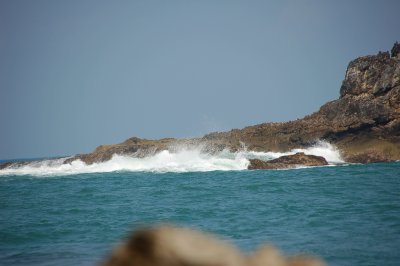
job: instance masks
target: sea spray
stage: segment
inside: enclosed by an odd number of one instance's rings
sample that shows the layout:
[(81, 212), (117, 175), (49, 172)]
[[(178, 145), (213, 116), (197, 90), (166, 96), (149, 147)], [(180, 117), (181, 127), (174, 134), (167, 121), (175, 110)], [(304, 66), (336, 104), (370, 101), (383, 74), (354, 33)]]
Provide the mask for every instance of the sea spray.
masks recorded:
[(22, 166), (6, 168), (0, 171), (0, 175), (26, 175), (43, 176), (70, 175), (84, 173), (109, 172), (119, 171), (144, 172), (195, 172), (218, 171), (235, 171), (247, 169), (249, 163), (249, 159), (271, 160), (284, 155), (294, 154), (298, 152), (303, 152), (309, 155), (315, 155), (324, 157), (331, 165), (343, 163), (338, 150), (332, 145), (326, 142), (321, 141), (311, 147), (303, 149), (296, 149), (286, 153), (272, 152), (262, 152), (248, 151), (245, 147), (241, 150), (237, 152), (231, 152), (227, 150), (212, 154), (202, 153), (201, 147), (191, 148), (186, 147), (172, 152), (167, 150), (162, 151), (152, 156), (141, 158), (125, 155), (114, 155), (110, 160), (103, 162), (95, 163), (88, 165), (78, 159), (66, 164), (63, 163), (64, 159), (57, 159), (32, 162)]
[(288, 152), (265, 152), (249, 151), (245, 150), (244, 155), (247, 159), (251, 159), (270, 160), (278, 158), (282, 156), (292, 155), (296, 153), (302, 152), (307, 155), (311, 155), (320, 156), (324, 157), (330, 165), (339, 164), (345, 163), (341, 156), (339, 150), (333, 145), (325, 141), (318, 141), (316, 144), (307, 148), (299, 149), (294, 149)]

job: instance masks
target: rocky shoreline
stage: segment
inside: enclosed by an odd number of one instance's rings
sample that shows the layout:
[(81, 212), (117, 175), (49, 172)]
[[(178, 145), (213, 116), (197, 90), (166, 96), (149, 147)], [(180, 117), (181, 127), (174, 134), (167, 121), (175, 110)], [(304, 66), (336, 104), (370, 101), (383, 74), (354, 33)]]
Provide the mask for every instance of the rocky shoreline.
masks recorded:
[[(360, 57), (350, 62), (340, 89), (340, 98), (325, 104), (316, 112), (301, 119), (282, 123), (265, 123), (225, 132), (216, 132), (208, 134), (201, 138), (187, 139), (166, 138), (158, 140), (149, 140), (133, 137), (119, 144), (98, 146), (92, 153), (76, 155), (65, 160), (64, 163), (70, 163), (75, 160), (81, 160), (87, 164), (107, 161), (115, 154), (139, 157), (151, 156), (163, 150), (175, 151), (183, 147), (201, 147), (203, 153), (214, 153), (227, 149), (231, 151), (239, 151), (244, 144), (248, 150), (259, 151), (287, 152), (293, 149), (304, 148), (311, 146), (319, 140), (325, 140), (338, 147), (344, 160), (353, 163), (366, 163), (395, 161), (400, 160), (400, 44), (396, 42), (390, 52), (380, 52), (376, 55), (372, 55)], [(16, 166), (24, 162), (1, 164), (0, 169)], [(265, 165), (259, 161), (257, 165)], [(296, 165), (303, 164), (290, 162)], [(254, 165), (253, 161), (250, 165)]]

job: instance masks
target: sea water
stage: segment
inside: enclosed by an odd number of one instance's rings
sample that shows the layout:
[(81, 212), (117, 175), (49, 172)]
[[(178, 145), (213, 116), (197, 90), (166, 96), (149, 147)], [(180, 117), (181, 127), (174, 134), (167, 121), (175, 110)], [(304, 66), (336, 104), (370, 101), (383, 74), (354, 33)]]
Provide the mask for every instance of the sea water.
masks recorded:
[(115, 245), (121, 241), (131, 231), (148, 225), (170, 223), (191, 227), (216, 234), (246, 251), (251, 252), (264, 243), (272, 243), (277, 246), (287, 255), (300, 253), (313, 254), (321, 257), (331, 265), (400, 265), (400, 162), (362, 165), (352, 165), (340, 163), (340, 159), (329, 146), (324, 152), (331, 153), (330, 166), (284, 170), (243, 170), (247, 165), (249, 157), (271, 158), (279, 155), (254, 153), (228, 154), (208, 157), (191, 150), (176, 154), (163, 153), (143, 161), (136, 158), (116, 157), (105, 165), (87, 166), (80, 162), (70, 165), (62, 165), (56, 159), (38, 163), (12, 170), (0, 171), (0, 265), (95, 265), (101, 263)]

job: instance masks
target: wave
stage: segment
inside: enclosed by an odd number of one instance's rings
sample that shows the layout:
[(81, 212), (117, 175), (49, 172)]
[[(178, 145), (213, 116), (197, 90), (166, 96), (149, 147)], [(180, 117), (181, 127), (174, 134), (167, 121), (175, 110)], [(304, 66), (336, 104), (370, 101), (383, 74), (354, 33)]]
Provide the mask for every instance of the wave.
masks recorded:
[(78, 159), (68, 164), (63, 163), (66, 158), (38, 161), (33, 162), (17, 167), (11, 167), (0, 170), (0, 175), (22, 175), (45, 176), (53, 176), (103, 172), (125, 171), (162, 172), (194, 172), (217, 171), (225, 171), (246, 170), (249, 164), (249, 159), (271, 160), (284, 155), (294, 154), (298, 152), (303, 152), (308, 155), (313, 155), (322, 156), (332, 165), (345, 162), (341, 158), (339, 151), (333, 145), (322, 141), (311, 147), (304, 149), (295, 149), (289, 152), (284, 153), (274, 152), (259, 152), (243, 150), (234, 153), (226, 150), (215, 154), (208, 154), (202, 153), (200, 147), (189, 149), (181, 149), (175, 152), (164, 150), (152, 156), (142, 158), (120, 155), (114, 155), (109, 161), (88, 165)]

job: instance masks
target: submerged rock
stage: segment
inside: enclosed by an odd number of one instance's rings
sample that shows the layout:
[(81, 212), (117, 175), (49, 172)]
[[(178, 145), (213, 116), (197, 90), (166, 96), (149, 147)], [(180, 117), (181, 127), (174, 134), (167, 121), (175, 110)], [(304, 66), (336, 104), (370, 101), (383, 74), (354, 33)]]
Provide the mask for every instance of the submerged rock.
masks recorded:
[(324, 157), (311, 155), (307, 155), (302, 152), (292, 155), (282, 156), (278, 158), (269, 161), (265, 161), (257, 159), (251, 159), (249, 164), (248, 169), (252, 170), (257, 169), (279, 169), (292, 168), (300, 166), (321, 166), (329, 164)]

